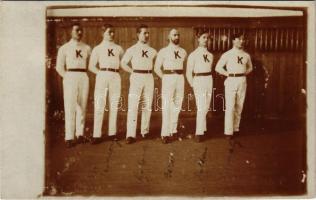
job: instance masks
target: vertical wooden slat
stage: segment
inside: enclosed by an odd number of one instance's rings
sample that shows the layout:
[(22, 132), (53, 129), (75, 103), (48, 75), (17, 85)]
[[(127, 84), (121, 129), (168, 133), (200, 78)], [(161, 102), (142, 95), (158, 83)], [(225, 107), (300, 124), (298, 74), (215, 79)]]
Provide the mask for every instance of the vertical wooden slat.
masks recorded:
[(260, 29), (260, 50), (264, 49), (263, 48), (263, 31), (264, 30)]
[(295, 33), (296, 31), (295, 45), (295, 50), (299, 50), (299, 31), (297, 28), (296, 30)]
[(226, 28), (223, 28), (223, 32), (221, 37), (222, 49), (225, 50), (226, 50), (226, 40), (224, 40), (224, 38), (226, 35)]
[(283, 50), (284, 48), (284, 29), (279, 30), (281, 31), (280, 34), (280, 50)]
[(275, 44), (274, 37), (275, 33), (274, 35), (274, 29), (270, 29), (270, 43), (269, 47), (270, 45), (269, 50), (272, 51), (273, 49), (273, 44)]
[(218, 50), (222, 50), (221, 47), (220, 43), (221, 45), (221, 37), (220, 39), (221, 35), (221, 30), (222, 29), (218, 28), (218, 35), (217, 40), (218, 38), (217, 45), (218, 49), (217, 47)]
[(278, 40), (279, 42), (278, 38), (279, 40), (278, 35), (279, 30), (276, 28), (275, 31), (275, 41), (274, 50), (277, 51), (278, 49)]
[(213, 49), (211, 50), (216, 51), (216, 29), (214, 26), (213, 31), (213, 39), (212, 41)]
[(268, 48), (268, 31), (266, 28), (264, 38), (264, 50), (267, 50)]
[(285, 33), (285, 50), (288, 50), (289, 44), (289, 32), (288, 28), (286, 28)]
[(292, 29), (291, 30), (291, 40), (290, 43), (291, 43), (290, 47), (291, 45), (290, 49), (293, 50), (294, 48), (294, 31), (296, 30)]
[(227, 42), (227, 45), (229, 49), (231, 46), (231, 28), (228, 28)]
[(259, 30), (257, 29), (255, 29), (255, 38), (254, 45), (254, 49), (257, 49), (258, 47), (258, 38), (259, 38), (258, 34)]

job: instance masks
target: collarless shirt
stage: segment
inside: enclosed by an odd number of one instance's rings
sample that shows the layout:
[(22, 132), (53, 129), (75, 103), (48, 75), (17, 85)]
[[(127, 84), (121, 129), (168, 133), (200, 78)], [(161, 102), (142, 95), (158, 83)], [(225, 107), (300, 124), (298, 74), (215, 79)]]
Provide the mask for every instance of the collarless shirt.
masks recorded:
[(162, 48), (159, 52), (157, 56), (157, 59), (161, 59), (162, 61), (163, 69), (166, 70), (182, 70), (183, 68), (183, 63), (187, 55), (186, 51), (182, 48), (180, 46), (176, 45), (170, 43), (167, 47)]
[(193, 72), (197, 73), (210, 72), (212, 71), (213, 55), (213, 54), (208, 51), (207, 48), (199, 47), (198, 46), (188, 57), (188, 62), (192, 67), (193, 65)]
[(123, 62), (127, 63), (131, 62), (132, 69), (143, 70), (152, 70), (153, 66), (153, 60), (156, 56), (157, 52), (154, 48), (150, 47), (148, 44), (144, 44), (140, 42), (137, 42), (136, 44), (127, 49), (122, 59)]
[(96, 65), (98, 62), (100, 68), (109, 68), (118, 69), (120, 65), (120, 57), (123, 55), (124, 51), (122, 47), (118, 45), (113, 42), (107, 41), (102, 41), (100, 44), (95, 47), (92, 51), (90, 62), (94, 65)]
[(91, 47), (86, 44), (80, 41), (79, 42), (72, 39), (71, 40), (59, 48), (57, 58), (57, 63), (56, 67), (60, 69), (64, 69), (65, 65), (67, 69), (86, 69), (87, 65), (87, 60), (91, 53)]
[(222, 55), (219, 61), (220, 62), (227, 66), (226, 67), (228, 73), (245, 73), (247, 69), (247, 63), (252, 61), (251, 60), (250, 55), (243, 50), (234, 48), (230, 49), (232, 50), (229, 50)]

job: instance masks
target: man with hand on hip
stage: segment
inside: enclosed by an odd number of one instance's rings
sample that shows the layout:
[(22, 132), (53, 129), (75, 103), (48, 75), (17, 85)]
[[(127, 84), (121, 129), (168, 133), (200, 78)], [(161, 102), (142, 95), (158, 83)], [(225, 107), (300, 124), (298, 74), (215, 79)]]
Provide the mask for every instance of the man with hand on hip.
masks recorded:
[[(225, 113), (224, 134), (229, 137), (227, 139), (232, 139), (234, 132), (239, 132), (239, 128), (243, 106), (245, 98), (247, 85), (246, 77), (253, 69), (251, 58), (249, 54), (243, 50), (245, 40), (243, 33), (237, 33), (232, 36), (233, 47), (222, 55), (217, 64), (215, 69), (218, 73), (227, 77), (224, 83), (225, 87), (225, 96), (226, 104)], [(226, 71), (224, 68), (226, 65)]]
[(121, 93), (121, 78), (119, 72), (120, 63), (120, 59), (123, 55), (124, 51), (122, 47), (114, 43), (114, 34), (115, 34), (113, 26), (110, 24), (106, 24), (102, 27), (103, 33), (103, 41), (93, 49), (90, 60), (89, 65), (89, 70), (96, 74), (96, 78), (94, 98), (94, 122), (93, 137), (91, 143), (93, 144), (97, 144), (101, 142), (102, 131), (102, 127), (104, 115), (105, 105), (106, 107), (107, 96), (109, 96), (109, 112), (108, 131), (108, 135), (110, 140), (117, 140), (117, 117), (119, 101)]
[(196, 123), (196, 127), (195, 138), (196, 142), (200, 142), (204, 139), (203, 137), (207, 130), (206, 118), (209, 108), (212, 96), (213, 80), (211, 70), (212, 72), (213, 55), (208, 51), (207, 47), (209, 39), (209, 35), (208, 30), (204, 29), (198, 29), (196, 34), (198, 41), (199, 46), (188, 56), (186, 76), (190, 86), (193, 87), (195, 97), (196, 101), (197, 110)]
[[(87, 99), (88, 101), (89, 83), (89, 79), (86, 71), (88, 59), (91, 52), (91, 48), (86, 44), (81, 41), (83, 34), (82, 27), (78, 24), (72, 24), (71, 40), (59, 48), (57, 58), (56, 69), (58, 73), (63, 79), (64, 102), (65, 116), (65, 137), (66, 147), (73, 147), (77, 143), (82, 143), (84, 139), (83, 137), (84, 133)], [(75, 142), (75, 134), (77, 139)]]
[[(169, 34), (169, 45), (161, 49), (158, 54), (155, 64), (155, 71), (158, 76), (162, 79), (162, 126), (161, 133), (162, 141), (165, 145), (171, 141), (171, 137), (177, 133), (177, 129), (178, 121), (179, 114), (182, 107), (182, 103), (184, 94), (184, 84), (183, 67), (184, 61), (187, 55), (185, 50), (179, 46), (180, 39), (180, 35), (178, 30), (172, 29)], [(163, 71), (161, 68), (163, 65)]]
[[(131, 73), (130, 78), (130, 85), (128, 99), (127, 131), (126, 139), (126, 143), (129, 144), (136, 142), (136, 132), (138, 109), (139, 102), (143, 93), (142, 103), (144, 104), (142, 109), (141, 130), (141, 134), (143, 138), (148, 138), (150, 119), (152, 110), (152, 106), (154, 87), (154, 81), (152, 71), (153, 65), (153, 61), (157, 54), (156, 50), (149, 46), (148, 42), (149, 40), (149, 33), (148, 26), (144, 25), (140, 25), (136, 30), (138, 39), (138, 42), (134, 45), (127, 49), (122, 59), (121, 64), (123, 69), (128, 72)], [(131, 67), (127, 64), (130, 62), (131, 63)]]

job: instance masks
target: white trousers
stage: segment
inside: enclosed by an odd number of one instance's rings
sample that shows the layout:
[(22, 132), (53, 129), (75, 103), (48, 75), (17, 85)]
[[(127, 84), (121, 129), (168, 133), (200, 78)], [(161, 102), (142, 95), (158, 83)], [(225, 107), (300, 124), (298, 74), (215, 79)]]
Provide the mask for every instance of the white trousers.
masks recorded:
[(102, 129), (104, 114), (107, 98), (109, 95), (109, 104), (108, 135), (111, 136), (116, 135), (117, 129), (117, 117), (119, 101), (121, 93), (121, 78), (119, 73), (108, 71), (99, 71), (96, 76), (96, 80), (94, 98), (94, 122), (93, 137), (97, 138), (101, 137), (102, 133)]
[(239, 131), (239, 127), (241, 118), (241, 114), (243, 109), (244, 99), (245, 101), (246, 90), (247, 86), (246, 77), (228, 77), (225, 81), (224, 83), (225, 87), (225, 96), (226, 104), (225, 117), (225, 121), (224, 134), (229, 135), (233, 135), (234, 130), (235, 131)]
[(138, 114), (138, 106), (141, 98), (142, 111), (141, 120), (141, 134), (144, 135), (149, 132), (150, 117), (151, 117), (154, 86), (154, 80), (152, 74), (137, 73), (132, 73), (130, 77), (130, 85), (128, 99), (128, 105), (127, 128), (127, 133), (126, 137), (136, 137), (136, 130)]
[(86, 107), (88, 98), (89, 86), (89, 79), (86, 73), (78, 72), (66, 72), (63, 79), (64, 98), (65, 120), (65, 140), (70, 140), (74, 139), (74, 135), (79, 136), (83, 136), (84, 130), (86, 111)]
[(179, 74), (164, 74), (162, 80), (162, 123), (161, 136), (172, 136), (172, 134), (177, 133), (178, 118), (182, 107), (183, 98), (184, 94), (184, 76)]
[(196, 130), (195, 134), (198, 135), (204, 135), (204, 132), (207, 131), (207, 125), (206, 118), (210, 105), (212, 97), (213, 80), (211, 75), (209, 76), (195, 76), (193, 80), (193, 88), (195, 96), (197, 109), (196, 122)]

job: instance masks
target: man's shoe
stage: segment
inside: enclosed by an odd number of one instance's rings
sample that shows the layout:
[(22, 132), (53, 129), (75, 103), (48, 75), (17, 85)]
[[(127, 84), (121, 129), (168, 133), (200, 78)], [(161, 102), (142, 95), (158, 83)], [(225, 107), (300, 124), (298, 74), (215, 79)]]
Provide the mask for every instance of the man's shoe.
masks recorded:
[(126, 144), (132, 144), (132, 143), (136, 142), (136, 139), (132, 137), (127, 137), (126, 142)]
[(98, 144), (102, 142), (102, 138), (100, 137), (101, 138), (97, 138), (93, 137), (91, 140), (91, 144), (93, 145)]
[(163, 136), (162, 139), (162, 143), (165, 144), (169, 143), (169, 137), (167, 136)]
[(225, 135), (226, 139), (230, 141), (233, 140), (233, 135)]
[(203, 136), (201, 135), (196, 135), (195, 137), (195, 141), (198, 143), (202, 142), (203, 140)]
[(173, 140), (177, 140), (182, 141), (183, 138), (182, 133), (176, 132), (178, 133), (174, 133), (173, 132), (172, 137)]
[(85, 138), (83, 136), (79, 136), (77, 139), (77, 144), (81, 144), (85, 142)]
[(240, 132), (241, 131), (237, 130), (233, 132), (234, 135), (238, 135)]
[(74, 140), (66, 140), (65, 142), (66, 148), (70, 148), (75, 146), (75, 144)]
[(111, 141), (118, 141), (118, 139), (116, 135), (110, 135), (112, 136), (108, 136), (108, 139)]

